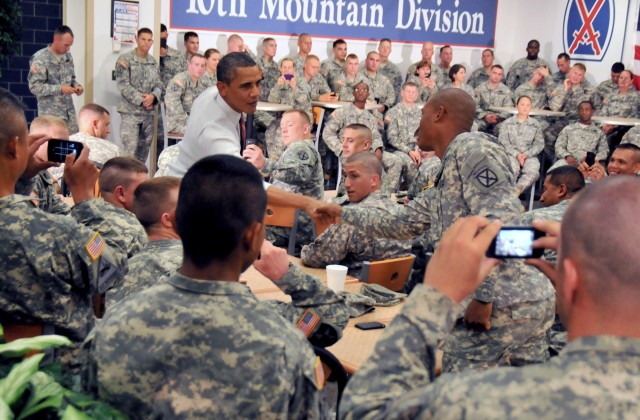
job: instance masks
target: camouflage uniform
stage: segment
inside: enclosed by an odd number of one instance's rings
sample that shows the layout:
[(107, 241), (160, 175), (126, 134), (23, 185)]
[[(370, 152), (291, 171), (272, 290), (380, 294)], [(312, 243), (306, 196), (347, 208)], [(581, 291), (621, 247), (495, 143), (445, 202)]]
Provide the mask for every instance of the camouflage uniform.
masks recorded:
[(391, 83), (394, 89), (395, 95), (399, 102), (401, 89), (403, 84), (403, 78), (401, 73), (397, 65), (390, 61), (383, 62), (381, 61), (377, 72), (386, 77)]
[(65, 215), (69, 213), (71, 208), (68, 204), (64, 202), (56, 192), (55, 182), (49, 171), (45, 170), (40, 172), (35, 176), (27, 181), (21, 179), (17, 182), (15, 190), (17, 194), (28, 196), (33, 200), (34, 204), (37, 203), (37, 207), (48, 213), (55, 214)]
[[(352, 79), (345, 75), (341, 75), (337, 77), (336, 84), (336, 91), (338, 94), (341, 101), (351, 102), (355, 99), (354, 96), (354, 91), (355, 85), (361, 82), (367, 83), (362, 77), (359, 73)], [(341, 87), (337, 84), (338, 80), (342, 82), (342, 86)]]
[[(611, 94), (617, 92), (619, 88), (618, 84), (609, 79), (600, 83), (596, 88), (596, 92), (593, 96), (594, 106), (596, 110), (599, 110), (602, 106), (605, 98)], [(630, 87), (630, 91), (638, 91), (633, 83)]]
[(160, 153), (158, 160), (158, 164), (156, 174), (155, 172), (154, 177), (169, 176), (169, 165), (178, 158), (179, 153), (179, 149), (178, 144), (176, 144), (168, 147)]
[(69, 51), (58, 58), (48, 46), (35, 53), (30, 59), (30, 70), (27, 78), (30, 92), (36, 97), (38, 106), (38, 116), (51, 115), (59, 117), (64, 120), (70, 133), (78, 133), (78, 126), (75, 108), (73, 102), (72, 95), (62, 94), (61, 85), (67, 85), (73, 87), (77, 86), (73, 59)]
[(311, 308), (341, 331), (348, 321), (348, 312), (344, 301), (315, 278), (304, 274), (296, 266), (290, 266), (289, 271), (274, 284), (292, 297), (292, 303), (259, 301), (247, 286), (238, 282), (191, 279), (176, 273), (165, 282), (150, 287), (121, 302), (116, 310), (110, 311), (84, 344), (89, 353), (86, 380), (87, 387), (104, 400), (135, 418), (157, 417), (214, 418), (320, 418), (325, 415), (318, 383), (318, 362), (310, 345), (294, 325), (307, 309)]
[(83, 132), (79, 132), (69, 137), (69, 140), (80, 142), (87, 145), (90, 148), (89, 159), (102, 166), (105, 162), (114, 157), (123, 156), (124, 152), (121, 148), (107, 140), (92, 136)]
[(387, 109), (388, 109), (395, 105), (396, 101), (396, 97), (394, 89), (389, 79), (379, 72), (373, 75), (368, 70), (361, 70), (359, 73), (359, 77), (367, 83), (371, 90), (369, 97), (377, 99), (377, 102), (385, 105)]
[[(449, 80), (448, 75), (449, 74), (445, 75), (440, 67), (434, 63), (431, 63), (431, 77), (436, 83), (439, 88), (443, 87), (447, 82)], [(407, 75), (406, 79), (409, 80), (411, 76), (415, 76), (415, 74), (417, 67), (420, 62), (416, 62), (409, 67), (407, 71)]]
[(148, 242), (141, 251), (129, 259), (128, 264), (128, 270), (123, 283), (110, 289), (106, 295), (106, 307), (108, 308), (129, 296), (139, 291), (158, 283), (162, 279), (170, 275), (181, 266), (183, 258), (183, 251), (182, 242), (178, 239), (162, 239)]
[(273, 60), (268, 63), (264, 56), (257, 59), (256, 62), (261, 69), (263, 73), (263, 79), (260, 84), (261, 91), (260, 98), (261, 101), (267, 101), (271, 90), (276, 84), (278, 79), (280, 76), (280, 72), (278, 64)]
[(460, 307), (438, 291), (426, 285), (418, 285), (407, 300), (401, 312), (386, 330), (369, 359), (349, 381), (340, 405), (340, 418), (349, 419), (378, 418), (539, 418), (543, 417), (566, 418), (621, 418), (634, 417), (640, 410), (640, 400), (636, 397), (640, 392), (640, 340), (635, 338), (596, 336), (577, 338), (568, 345), (561, 355), (542, 365), (513, 368), (494, 369), (484, 372), (466, 372), (462, 374), (435, 376), (436, 352), (440, 340), (444, 339), (458, 318)]
[(167, 86), (176, 74), (187, 70), (187, 62), (185, 54), (171, 47), (167, 46), (167, 53), (165, 57), (160, 57), (160, 62), (159, 71), (163, 87)]
[[(367, 230), (372, 235), (401, 239), (414, 237), (428, 230), (430, 241), (436, 248), (443, 233), (460, 217), (475, 215), (502, 220), (505, 225), (520, 225), (520, 204), (515, 194), (515, 185), (506, 150), (491, 136), (479, 133), (461, 133), (449, 144), (442, 161), (443, 168), (434, 188), (428, 189), (393, 214), (372, 209), (342, 209), (341, 220)], [(549, 358), (547, 332), (553, 321), (555, 291), (546, 277), (520, 260), (511, 260), (503, 262), (491, 272), (472, 297), (483, 302), (492, 302), (491, 329), (483, 333), (476, 333), (466, 329), (462, 322), (457, 323), (444, 346), (443, 370), (448, 371), (513, 364), (540, 363)]]
[[(210, 87), (218, 85), (217, 84), (217, 73), (214, 73), (210, 74), (205, 70), (203, 74), (199, 80), (200, 84), (202, 84), (203, 88), (203, 90), (205, 90)], [(264, 79), (261, 83), (261, 88), (264, 83)]]
[[(77, 349), (93, 326), (95, 321), (91, 296), (103, 292), (122, 279), (126, 270), (126, 261), (123, 255), (116, 253), (107, 244), (111, 244), (107, 236), (102, 237), (91, 229), (80, 225), (71, 217), (49, 214), (35, 208), (30, 197), (18, 195), (8, 195), (0, 199), (0, 236), (0, 273), (2, 277), (0, 288), (0, 318), (3, 325), (14, 323), (42, 323), (46, 333), (57, 333), (67, 337), (77, 344), (73, 349), (56, 350), (56, 360), (62, 360), (65, 368), (77, 368)], [(102, 201), (91, 199), (77, 204), (71, 213), (77, 220), (100, 208), (88, 206), (89, 202)]]
[(595, 124), (586, 125), (576, 122), (565, 127), (561, 132), (555, 145), (556, 156), (559, 158), (549, 170), (562, 166), (567, 165), (565, 158), (572, 155), (580, 163), (588, 151), (596, 153), (596, 161), (604, 160), (608, 157), (609, 149), (605, 135), (601, 128)]
[(621, 143), (630, 143), (640, 147), (640, 125), (637, 125), (633, 127), (623, 136)]
[(615, 91), (604, 98), (603, 105), (601, 109), (596, 113), (599, 115), (611, 117), (632, 118), (638, 118), (640, 106), (640, 95), (636, 90), (630, 90), (626, 93), (622, 94), (617, 91)]
[(448, 83), (442, 88), (455, 88), (463, 90), (477, 102), (477, 100), (475, 94), (475, 90), (469, 85), (465, 83), (464, 83), (459, 87), (454, 86), (452, 83)]
[(145, 230), (132, 212), (105, 201), (100, 199), (90, 201), (87, 205), (101, 210), (86, 214), (86, 218), (77, 218), (80, 223), (94, 227), (102, 236), (109, 237), (117, 251), (125, 255), (130, 258), (141, 250), (148, 241)]
[(493, 134), (497, 136), (501, 123), (493, 125), (489, 125), (483, 118), (490, 114), (495, 114), (499, 116), (501, 121), (508, 118), (508, 114), (491, 111), (489, 107), (510, 107), (514, 106), (512, 91), (506, 85), (501, 82), (496, 88), (490, 89), (488, 82), (480, 84), (475, 90), (476, 110), (476, 120), (479, 130)]
[(437, 156), (432, 156), (431, 158), (422, 161), (420, 166), (418, 169), (418, 175), (416, 179), (409, 189), (408, 194), (409, 199), (415, 199), (421, 192), (433, 187), (435, 184), (436, 179), (442, 168), (441, 161)]
[(392, 153), (400, 158), (403, 164), (403, 170), (406, 175), (406, 179), (409, 185), (413, 183), (418, 173), (418, 169), (408, 153), (417, 150), (414, 134), (420, 123), (422, 109), (417, 106), (413, 105), (410, 108), (401, 102), (388, 111), (384, 120), (388, 123), (387, 132), (387, 140), (392, 149)]
[(437, 85), (435, 85), (432, 91), (428, 86), (422, 86), (421, 80), (416, 76), (410, 76), (408, 81), (415, 83), (418, 87), (419, 91), (419, 101), (426, 103), (430, 97), (432, 95), (438, 92), (439, 89)]
[[(523, 121), (518, 120), (518, 116), (513, 116), (504, 121), (499, 134), (499, 140), (507, 152), (516, 182), (516, 190), (522, 192), (529, 187), (539, 178), (540, 172), (540, 162), (538, 156), (544, 147), (544, 140), (542, 131), (538, 122), (532, 118), (528, 118)], [(524, 153), (527, 157), (523, 166), (521, 167), (516, 157), (519, 153)]]
[(320, 74), (326, 81), (326, 82), (330, 88), (329, 92), (337, 92), (338, 90), (336, 83), (340, 76), (345, 74), (345, 62), (339, 62), (334, 59), (329, 59), (321, 63)]
[[(407, 256), (411, 253), (411, 240), (399, 240), (373, 237), (365, 231), (348, 224), (332, 224), (310, 244), (303, 247), (301, 254), (302, 261), (306, 266), (323, 268), (329, 264), (340, 264), (349, 267), (349, 275), (359, 277), (363, 261), (376, 261)], [(358, 203), (344, 203), (351, 207), (373, 207), (383, 209), (391, 209), (400, 206), (379, 191), (375, 191)]]
[[(340, 157), (342, 149), (341, 147), (343, 130), (348, 124), (360, 123), (365, 125), (372, 131), (372, 139), (371, 150), (383, 149), (382, 139), (379, 126), (375, 117), (368, 110), (360, 110), (352, 103), (335, 110), (331, 115), (323, 130), (322, 137), (328, 147), (336, 156)], [(399, 183), (402, 171), (402, 163), (398, 157), (391, 153), (383, 153), (382, 164), (388, 176), (391, 190), (395, 191)]]
[(475, 89), (477, 87), (482, 83), (489, 81), (489, 74), (485, 70), (483, 66), (474, 70), (471, 74), (467, 82), (468, 85)]
[(296, 74), (299, 76), (303, 73), (303, 69), (306, 58), (307, 57), (302, 57), (299, 53), (289, 58), (293, 59)]
[[(518, 86), (514, 92), (514, 102), (517, 102), (518, 97), (525, 96), (531, 98), (533, 109), (547, 109), (549, 105), (555, 85), (550, 77), (546, 77), (540, 84), (536, 85), (529, 81)], [(549, 125), (550, 118), (541, 116), (532, 116), (532, 118), (539, 122), (544, 134)]]
[[(284, 190), (322, 200), (324, 193), (324, 180), (320, 156), (312, 140), (299, 140), (289, 144), (280, 158), (276, 161), (268, 158), (262, 171), (264, 175), (269, 176), (272, 184)], [(314, 239), (313, 230), (314, 224), (310, 217), (304, 212), (299, 212), (296, 240), (296, 247), (301, 247), (305, 244), (310, 243)], [(273, 242), (278, 246), (287, 246), (290, 233), (290, 228), (274, 227), (267, 227), (267, 239)]]
[(184, 133), (193, 102), (198, 95), (203, 92), (206, 88), (199, 80), (193, 81), (191, 75), (186, 71), (176, 75), (167, 87), (167, 91), (165, 97), (165, 104), (167, 120), (167, 132), (173, 132)]
[(530, 80), (533, 75), (534, 70), (540, 67), (546, 67), (550, 68), (549, 64), (543, 59), (539, 57), (534, 60), (530, 60), (525, 57), (516, 60), (511, 67), (506, 77), (505, 83), (512, 91), (522, 84)]
[(551, 75), (551, 78), (554, 84), (555, 85), (562, 84), (567, 77), (568, 79), (568, 73), (562, 73), (561, 71), (557, 71)]
[(121, 140), (124, 146), (126, 154), (143, 162), (147, 159), (151, 142), (153, 137), (153, 130), (154, 110), (147, 110), (142, 106), (143, 94), (153, 94), (158, 102), (161, 98), (163, 93), (163, 86), (155, 59), (150, 54), (145, 58), (138, 57), (135, 49), (120, 56), (116, 64), (116, 76), (117, 86), (122, 96), (118, 109), (122, 117), (121, 130)]
[(310, 80), (306, 80), (310, 87), (310, 99), (313, 101), (318, 100), (321, 95), (332, 92), (326, 80), (322, 75), (318, 74)]

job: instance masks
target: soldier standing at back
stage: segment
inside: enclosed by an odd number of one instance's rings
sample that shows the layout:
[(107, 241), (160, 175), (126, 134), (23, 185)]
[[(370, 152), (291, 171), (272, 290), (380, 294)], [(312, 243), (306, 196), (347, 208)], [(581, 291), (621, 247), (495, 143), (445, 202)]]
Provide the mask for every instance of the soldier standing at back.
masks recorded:
[(167, 85), (176, 74), (186, 70), (186, 64), (181, 53), (178, 50), (171, 47), (166, 44), (166, 40), (168, 39), (168, 32), (165, 25), (161, 23), (161, 31), (160, 36), (161, 40), (160, 55), (160, 73), (163, 87)]
[(402, 87), (403, 77), (397, 65), (389, 60), (389, 56), (392, 50), (391, 40), (387, 38), (383, 38), (379, 43), (378, 50), (380, 57), (380, 64), (378, 70), (381, 74), (388, 78), (393, 85), (396, 98), (400, 98), (400, 92)]
[(54, 32), (54, 38), (51, 45), (35, 53), (31, 58), (30, 71), (28, 76), (29, 88), (32, 94), (36, 96), (38, 104), (38, 115), (52, 115), (62, 118), (66, 123), (70, 133), (78, 133), (78, 127), (75, 109), (71, 94), (82, 95), (85, 90), (76, 81), (73, 59), (69, 51), (75, 39), (72, 30), (67, 26), (61, 25)]
[(136, 39), (137, 47), (133, 50), (122, 55), (118, 59), (116, 65), (116, 76), (117, 86), (122, 96), (118, 109), (122, 117), (121, 130), (121, 140), (124, 146), (126, 154), (143, 162), (146, 161), (153, 135), (154, 106), (162, 96), (163, 88), (158, 68), (155, 60), (149, 53), (153, 40), (153, 32), (147, 28), (143, 28), (138, 31)]
[(277, 43), (275, 39), (270, 37), (264, 39), (262, 43), (263, 55), (259, 58), (256, 61), (263, 73), (263, 79), (260, 85), (261, 88), (260, 101), (267, 101), (270, 91), (275, 85), (280, 76), (280, 72), (278, 64), (274, 59), (277, 52)]
[(527, 56), (515, 61), (509, 70), (505, 83), (513, 92), (520, 84), (524, 83), (530, 79), (535, 69), (542, 66), (549, 68), (549, 64), (543, 59), (538, 57), (540, 49), (540, 43), (536, 40), (530, 40), (526, 47)]
[(200, 79), (204, 73), (205, 65), (205, 57), (199, 54), (194, 54), (190, 59), (187, 71), (177, 74), (167, 86), (167, 90), (165, 98), (165, 102), (167, 118), (167, 132), (175, 132), (184, 133), (193, 102), (197, 97), (201, 93), (206, 89)]

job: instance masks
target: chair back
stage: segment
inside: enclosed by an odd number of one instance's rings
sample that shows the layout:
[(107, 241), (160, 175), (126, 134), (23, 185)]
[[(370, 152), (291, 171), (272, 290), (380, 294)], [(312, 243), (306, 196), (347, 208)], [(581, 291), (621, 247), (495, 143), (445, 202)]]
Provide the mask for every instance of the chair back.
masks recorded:
[(281, 206), (268, 204), (266, 209), (264, 222), (268, 226), (273, 226), (291, 228), (288, 247), (288, 255), (294, 255), (297, 230), (298, 218), (299, 210), (293, 207)]
[(411, 270), (415, 258), (414, 254), (409, 256), (372, 262), (364, 261), (359, 281), (368, 283), (377, 284), (396, 292), (402, 290)]

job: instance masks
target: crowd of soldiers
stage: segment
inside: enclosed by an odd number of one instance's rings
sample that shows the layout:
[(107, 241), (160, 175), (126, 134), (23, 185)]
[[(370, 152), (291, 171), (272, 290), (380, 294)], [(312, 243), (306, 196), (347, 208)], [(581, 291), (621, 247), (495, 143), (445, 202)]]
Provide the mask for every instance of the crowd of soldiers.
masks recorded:
[[(411, 295), (367, 362), (349, 384), (339, 415), (345, 418), (412, 415), (502, 417), (559, 410), (563, 417), (621, 416), (638, 408), (637, 326), (628, 317), (637, 302), (637, 247), (624, 239), (614, 255), (615, 233), (611, 226), (590, 226), (594, 217), (605, 220), (607, 196), (617, 199), (616, 220), (631, 233), (637, 231), (638, 181), (631, 176), (640, 173), (640, 130), (593, 123), (592, 115), (637, 118), (640, 100), (631, 83), (634, 75), (617, 62), (612, 68), (612, 79), (592, 88), (584, 79), (586, 68), (563, 53), (558, 56), (558, 72), (552, 75), (534, 39), (527, 44), (527, 55), (505, 72), (489, 49), (482, 51), (482, 66), (466, 77), (466, 67), (453, 62), (453, 47), (444, 45), (437, 65), (432, 42), (422, 44), (422, 58), (404, 74), (389, 59), (392, 43), (386, 38), (360, 63), (341, 38), (333, 43), (333, 57), (323, 61), (311, 53), (312, 39), (307, 33), (298, 36), (298, 53), (276, 63), (277, 41), (265, 37), (262, 57), (256, 57), (238, 35), (229, 36), (226, 56), (213, 48), (200, 55), (198, 34), (184, 33), (185, 53), (162, 44), (159, 66), (150, 54), (153, 32), (140, 28), (134, 49), (116, 60), (124, 151), (108, 142), (109, 112), (98, 104), (85, 105), (76, 118), (70, 95), (84, 93), (75, 80), (69, 48), (74, 38), (69, 27), (59, 27), (51, 47), (34, 54), (28, 83), (38, 99), (39, 115), (28, 131), (22, 106), (10, 92), (0, 91), (0, 109), (8, 120), (0, 139), (0, 177), (3, 242), (2, 322), (12, 329), (29, 322), (71, 338), (74, 348), (53, 355), (67, 373), (82, 374), (84, 389), (110, 402), (132, 417), (325, 417), (327, 412), (321, 393), (324, 375), (309, 343), (323, 347), (338, 340), (349, 319), (348, 293), (338, 294), (290, 263), (283, 248), (291, 238), (288, 230), (264, 227), (266, 178), (275, 187), (312, 198), (315, 204), (298, 215), (297, 250), (305, 265), (321, 267), (340, 262), (357, 276), (363, 261), (384, 259), (436, 250), (428, 267), (417, 265), (405, 289)], [(225, 100), (240, 119), (224, 123), (236, 131), (241, 158), (208, 155), (188, 168), (183, 179), (162, 175), (148, 180), (147, 159), (159, 103), (165, 106), (167, 131), (188, 131), (190, 114), (209, 87), (232, 84), (242, 67), (261, 68), (262, 80), (254, 92), (262, 100), (292, 106), (285, 112), (255, 114), (256, 143), (248, 143), (242, 113)], [(553, 251), (540, 261), (488, 261), (483, 255), (500, 224), (533, 225), (548, 234), (541, 246)], [(291, 302), (259, 301), (238, 278), (250, 264), (292, 298)], [(71, 137), (89, 146), (57, 168), (46, 156), (46, 140)], [(543, 172), (542, 209), (522, 214), (519, 194)], [(312, 101), (332, 102), (349, 101), (321, 121), (320, 144), (314, 144)], [(337, 198), (331, 203), (323, 203), (327, 156), (339, 162)], [(62, 176), (76, 204), (71, 208), (56, 195), (55, 179)], [(161, 153), (159, 167), (171, 167), (181, 149), (176, 144)], [(566, 116), (547, 119), (528, 115), (532, 108), (562, 111)], [(436, 347), (443, 350), (442, 370), (452, 373), (434, 381)], [(314, 238), (314, 221), (341, 219)], [(389, 199), (399, 189), (410, 190), (404, 206)], [(556, 241), (564, 212), (572, 216), (561, 228), (569, 240)], [(541, 388), (520, 405), (518, 395), (534, 387)], [(494, 108), (516, 106), (518, 114), (513, 117)], [(538, 155), (556, 163), (547, 172)], [(546, 263), (557, 258), (561, 261), (557, 272)], [(604, 257), (597, 268), (590, 263), (592, 256)], [(232, 64), (232, 81), (224, 70)], [(567, 344), (567, 352), (550, 361)]]

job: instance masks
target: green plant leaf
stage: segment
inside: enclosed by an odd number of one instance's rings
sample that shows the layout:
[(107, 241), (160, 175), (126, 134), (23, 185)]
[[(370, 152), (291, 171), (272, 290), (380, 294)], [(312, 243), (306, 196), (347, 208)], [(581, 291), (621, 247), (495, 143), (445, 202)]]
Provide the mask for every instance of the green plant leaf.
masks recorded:
[(22, 362), (15, 364), (9, 373), (8, 376), (0, 380), (0, 399), (4, 400), (9, 406), (13, 405), (24, 392), (29, 384), (29, 381), (37, 370), (44, 354), (37, 354), (22, 361)]
[(18, 415), (18, 420), (22, 419), (39, 412), (46, 408), (59, 408), (62, 404), (63, 397), (65, 390), (61, 385), (57, 383), (53, 377), (43, 372), (36, 372), (32, 377), (30, 383), (31, 392), (29, 398)]
[(88, 416), (71, 405), (69, 405), (66, 409), (63, 416), (62, 415), (62, 420), (91, 420), (91, 417)]
[(0, 399), (0, 419), (7, 420), (11, 420), (15, 417), (11, 409), (7, 403), (2, 399)]
[(39, 351), (53, 347), (72, 346), (73, 344), (67, 337), (56, 335), (45, 335), (36, 337), (19, 339), (0, 345), (0, 355), (8, 358), (24, 356), (29, 351), (34, 350)]

